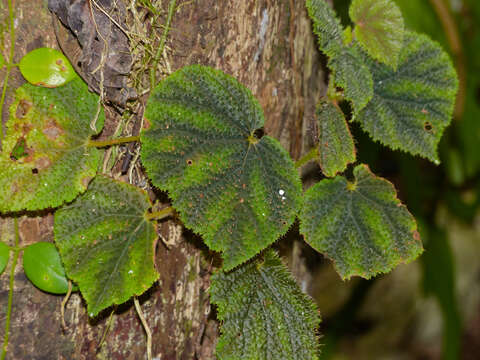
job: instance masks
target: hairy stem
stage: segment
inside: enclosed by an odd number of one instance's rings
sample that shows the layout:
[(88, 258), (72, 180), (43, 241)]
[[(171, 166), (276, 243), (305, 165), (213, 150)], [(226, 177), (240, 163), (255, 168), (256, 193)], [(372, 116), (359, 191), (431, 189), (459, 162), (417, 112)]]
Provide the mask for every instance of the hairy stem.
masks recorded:
[(147, 323), (142, 311), (137, 297), (135, 295), (134, 299), (134, 303), (136, 311), (141, 321), (143, 327), (145, 331), (147, 338), (147, 358), (148, 360), (152, 360), (152, 336), (151, 331)]
[(160, 40), (159, 46), (155, 55), (154, 59), (153, 66), (150, 73), (150, 90), (153, 90), (156, 84), (156, 70), (161, 57), (163, 53), (166, 41), (170, 27), (172, 18), (175, 10), (176, 0), (170, 0), (166, 22), (165, 27)]
[(298, 160), (295, 163), (295, 167), (298, 168), (302, 167), (304, 165), (312, 160), (314, 160), (318, 158), (318, 149), (317, 147), (313, 147), (309, 152), (304, 155)]
[(71, 280), (68, 280), (68, 289), (67, 293), (61, 303), (61, 314), (62, 330), (65, 331), (67, 330), (67, 326), (65, 320), (65, 308), (68, 301), (71, 295), (72, 291), (72, 284)]
[(14, 282), (15, 270), (20, 252), (21, 250), (19, 246), (19, 236), (18, 219), (16, 218), (14, 219), (15, 235), (15, 248), (12, 262), (11, 267), (9, 283), (9, 288), (7, 310), (4, 335), (3, 348), (1, 358), (1, 360), (4, 360), (6, 356), (8, 346), (11, 317), (13, 298)]
[(174, 214), (174, 208), (172, 207), (168, 207), (158, 211), (154, 212), (145, 214), (145, 218), (148, 220), (161, 220)]
[(128, 137), (118, 138), (106, 140), (100, 141), (102, 140), (89, 140), (88, 144), (87, 146), (91, 147), (95, 147), (99, 148), (111, 146), (125, 143), (136, 142), (140, 140), (140, 136), (130, 136)]

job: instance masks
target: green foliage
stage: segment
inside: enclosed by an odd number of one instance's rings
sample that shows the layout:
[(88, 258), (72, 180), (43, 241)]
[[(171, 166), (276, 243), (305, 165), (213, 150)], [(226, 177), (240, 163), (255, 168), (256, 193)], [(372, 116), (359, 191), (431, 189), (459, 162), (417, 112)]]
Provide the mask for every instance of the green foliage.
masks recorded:
[(348, 164), (354, 162), (356, 158), (354, 143), (343, 113), (340, 109), (331, 102), (322, 100), (317, 107), (316, 113), (318, 125), (319, 137), (319, 163), (323, 173), (329, 177), (333, 177), (339, 172), (343, 172), (346, 168)]
[(0, 274), (2, 274), (6, 267), (9, 259), (9, 254), (10, 250), (8, 246), (4, 243), (0, 241)]
[[(89, 124), (97, 109), (97, 96), (89, 92), (82, 80), (78, 78), (62, 87), (51, 89), (26, 84), (17, 89), (15, 102), (11, 104), (6, 136), (2, 141), (3, 150), (0, 154), (0, 212), (4, 213), (25, 210), (35, 210), (58, 206), (73, 199), (87, 188), (89, 181), (95, 174), (101, 154), (97, 149), (88, 146), (88, 141), (95, 132), (91, 130)], [(103, 126), (103, 111), (97, 122), (99, 127)]]
[(374, 97), (356, 119), (369, 134), (374, 139), (394, 149), (398, 149), (425, 157), (438, 164), (437, 146), (445, 128), (450, 124), (452, 116), (458, 84), (456, 73), (446, 53), (434, 42), (424, 35), (406, 31), (404, 45), (400, 55), (398, 70), (394, 71), (387, 66), (374, 61), (365, 56), (365, 61), (368, 65), (373, 75), (374, 83)]
[(400, 263), (413, 261), (423, 251), (415, 220), (396, 197), (396, 193), (391, 183), (372, 174), (366, 165), (359, 165), (354, 170), (355, 182), (351, 183), (341, 176), (319, 182), (306, 192), (304, 207), (300, 217), (300, 231), (311, 246), (333, 260), (337, 271), (344, 279), (357, 275), (365, 278), (369, 278), (379, 273), (387, 272)]
[(393, 0), (353, 0), (349, 10), (350, 17), (355, 24), (354, 35), (360, 45), (371, 57), (384, 63), (396, 70), (398, 62), (398, 57), (403, 46), (404, 28), (402, 13)]
[(142, 133), (142, 161), (153, 184), (163, 190), (167, 190), (185, 225), (201, 235), (211, 249), (223, 252), (225, 269), (231, 269), (252, 257), (272, 243), (287, 231), (294, 220), (301, 203), (301, 185), (297, 170), (288, 154), (275, 139), (268, 136), (257, 136), (257, 130), (263, 126), (264, 118), (259, 104), (249, 91), (233, 78), (219, 71), (200, 66), (190, 66), (182, 69), (171, 75), (154, 90), (147, 104), (146, 117), (151, 127)]
[(63, 207), (55, 213), (54, 231), (55, 241), (60, 251), (68, 276), (77, 283), (86, 302), (90, 316), (95, 316), (102, 310), (114, 304), (122, 304), (134, 295), (140, 295), (149, 288), (158, 277), (154, 262), (156, 232), (152, 223), (146, 220), (145, 215), (151, 204), (146, 193), (139, 188), (99, 175), (91, 183), (87, 191), (76, 199), (72, 204)]
[(68, 60), (60, 51), (49, 48), (37, 48), (24, 56), (19, 63), (19, 69), (26, 80), (32, 84), (51, 88), (61, 86), (77, 77), (76, 73)]
[(44, 291), (56, 294), (65, 294), (68, 290), (68, 281), (58, 251), (53, 243), (43, 242), (37, 242), (26, 247), (23, 253), (23, 266), (25, 274), (27, 277), (35, 286)]
[(311, 299), (304, 294), (292, 278), (290, 274), (274, 251), (268, 250), (261, 259), (243, 265), (231, 272), (227, 273), (220, 271), (213, 276), (210, 290), (211, 301), (218, 306), (218, 317), (223, 322), (220, 339), (217, 345), (217, 357), (222, 360), (229, 360), (241, 359), (249, 360), (258, 359), (282, 359), (297, 360), (318, 359), (318, 344), (315, 335), (315, 331), (319, 324), (318, 313)]

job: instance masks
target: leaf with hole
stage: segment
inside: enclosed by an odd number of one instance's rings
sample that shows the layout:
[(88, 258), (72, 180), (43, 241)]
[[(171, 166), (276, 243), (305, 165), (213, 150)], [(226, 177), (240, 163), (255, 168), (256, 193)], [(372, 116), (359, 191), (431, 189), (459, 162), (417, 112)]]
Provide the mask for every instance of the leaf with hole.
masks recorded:
[(33, 85), (42, 86), (51, 88), (61, 86), (72, 80), (77, 76), (72, 66), (66, 57), (58, 50), (50, 48), (38, 48), (24, 55), (19, 64), (19, 68), (24, 78)]
[(334, 177), (336, 173), (344, 171), (348, 164), (355, 162), (356, 157), (355, 146), (343, 113), (339, 108), (330, 101), (322, 100), (317, 107), (316, 114), (318, 126), (318, 140), (319, 164), (324, 174), (329, 177)]
[(60, 258), (58, 251), (53, 243), (43, 242), (37, 242), (26, 247), (23, 253), (23, 266), (25, 274), (32, 283), (41, 290), (47, 292), (57, 294), (65, 294), (68, 290), (68, 279), (66, 278), (65, 271)]
[(350, 17), (355, 24), (354, 35), (360, 45), (371, 57), (384, 63), (396, 70), (398, 63), (398, 58), (403, 45), (404, 27), (404, 23), (401, 11), (394, 1), (390, 0), (353, 0), (349, 10)]
[(319, 358), (318, 344), (315, 333), (320, 321), (318, 313), (311, 299), (302, 292), (276, 253), (269, 249), (262, 258), (243, 265), (229, 273), (219, 272), (212, 277), (210, 291), (212, 303), (216, 304), (218, 308), (218, 318), (222, 321), (221, 336), (217, 345), (217, 358), (223, 360), (250, 359), (268, 359), (311, 360)]
[(9, 254), (10, 250), (8, 246), (4, 243), (0, 241), (0, 274), (2, 274), (6, 267), (9, 259)]
[(188, 66), (172, 74), (153, 91), (146, 108), (146, 118), (150, 124), (150, 128), (141, 134), (142, 146), (142, 162), (153, 184), (163, 190), (167, 190), (185, 225), (201, 235), (211, 249), (223, 252), (225, 269), (231, 269), (249, 259), (283, 235), (293, 222), (301, 203), (301, 182), (292, 160), (276, 139), (258, 134), (264, 123), (263, 113), (258, 102), (249, 91), (232, 77), (211, 68), (199, 66)]
[(72, 204), (65, 206), (55, 212), (54, 229), (55, 241), (59, 249), (68, 276), (77, 283), (87, 304), (89, 315), (94, 316), (104, 309), (114, 304), (122, 304), (135, 295), (141, 295), (157, 280), (158, 274), (155, 268), (154, 259), (156, 233), (154, 225), (146, 219), (145, 215), (151, 204), (147, 194), (139, 188), (99, 175), (91, 183), (87, 191), (76, 199)]
[(446, 127), (450, 124), (454, 107), (458, 84), (457, 75), (448, 56), (437, 43), (430, 40), (427, 36), (406, 31), (403, 48), (400, 54), (397, 72), (385, 65), (364, 57), (373, 75), (374, 83), (374, 95), (371, 101), (356, 118), (373, 139), (382, 143), (393, 149), (398, 149), (427, 158), (439, 165), (437, 146)]
[[(0, 213), (26, 210), (36, 210), (58, 206), (73, 199), (80, 193), (85, 191), (91, 178), (96, 175), (96, 171), (101, 155), (101, 151), (88, 146), (89, 138), (97, 133), (90, 128), (90, 122), (96, 112), (98, 96), (89, 92), (82, 80), (77, 78), (64, 86), (52, 89), (25, 84), (17, 89), (15, 100), (11, 106), (6, 135), (3, 141), (3, 150), (0, 154)], [(102, 128), (104, 116), (102, 111), (97, 122), (97, 127)]]
[(343, 279), (358, 276), (369, 278), (379, 273), (386, 273), (398, 264), (412, 261), (422, 253), (423, 249), (416, 223), (413, 217), (397, 198), (393, 185), (387, 181), (372, 174), (366, 165), (359, 165), (354, 170), (355, 182), (350, 182), (341, 176), (321, 181), (307, 190), (303, 209), (300, 216), (300, 230), (308, 244), (334, 261), (336, 269)]

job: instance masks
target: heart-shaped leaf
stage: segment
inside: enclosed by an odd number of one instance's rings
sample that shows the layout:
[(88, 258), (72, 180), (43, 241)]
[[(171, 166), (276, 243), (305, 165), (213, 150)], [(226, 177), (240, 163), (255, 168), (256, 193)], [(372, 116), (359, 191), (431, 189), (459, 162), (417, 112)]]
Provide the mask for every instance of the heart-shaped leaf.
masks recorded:
[(334, 261), (337, 272), (345, 279), (357, 275), (365, 278), (369, 278), (379, 273), (387, 272), (400, 263), (410, 262), (420, 255), (423, 250), (416, 223), (413, 217), (397, 198), (393, 185), (384, 179), (374, 176), (365, 165), (359, 165), (354, 170), (355, 182), (351, 183), (339, 175), (333, 179), (323, 180), (306, 191), (304, 207), (300, 216), (300, 231), (305, 237), (305, 241), (318, 251), (323, 253)]
[(258, 136), (258, 130), (263, 126), (264, 118), (259, 104), (249, 91), (232, 77), (213, 69), (200, 66), (190, 66), (182, 69), (171, 75), (154, 90), (147, 105), (146, 117), (151, 127), (142, 133), (142, 161), (153, 184), (162, 190), (167, 190), (185, 225), (204, 237), (206, 243), (211, 249), (223, 252), (225, 269), (231, 269), (252, 257), (284, 234), (294, 220), (301, 203), (301, 183), (296, 169), (288, 154), (276, 140), (268, 136)]
[(56, 294), (65, 294), (68, 290), (68, 279), (66, 278), (65, 271), (60, 258), (58, 251), (53, 243), (43, 242), (37, 242), (26, 247), (23, 253), (23, 266), (25, 274), (27, 277), (35, 286), (44, 291)]
[[(87, 188), (89, 182), (95, 174), (100, 157), (100, 151), (88, 145), (90, 137), (96, 133), (90, 129), (90, 123), (97, 110), (97, 95), (90, 93), (81, 79), (77, 78), (64, 86), (52, 89), (25, 84), (16, 90), (16, 99), (10, 109), (10, 117), (7, 123), (7, 132), (2, 145), (4, 149), (0, 155), (0, 213), (25, 210), (35, 210), (58, 206), (73, 199)], [(102, 111), (97, 122), (99, 129), (103, 126), (104, 115)]]
[(398, 63), (398, 58), (403, 45), (404, 27), (404, 23), (401, 11), (394, 1), (390, 0), (353, 0), (349, 10), (350, 17), (355, 24), (354, 34), (360, 45), (371, 57), (391, 66), (395, 71)]
[(344, 171), (349, 163), (354, 162), (356, 158), (355, 147), (346, 120), (342, 111), (331, 102), (323, 100), (318, 104), (316, 112), (319, 136), (319, 164), (324, 174), (329, 177), (334, 177), (336, 173)]
[(60, 51), (50, 48), (38, 48), (26, 54), (21, 60), (19, 64), (19, 68), (22, 74), (27, 81), (34, 85), (48, 87), (52, 88), (60, 86), (72, 80), (77, 76), (72, 66), (68, 60)]
[(91, 183), (87, 191), (76, 199), (71, 205), (64, 206), (55, 213), (54, 234), (68, 276), (77, 283), (87, 304), (89, 315), (94, 316), (111, 305), (123, 303), (135, 295), (140, 295), (149, 288), (158, 277), (154, 262), (156, 232), (153, 224), (145, 218), (145, 214), (151, 206), (148, 196), (144, 191), (131, 185), (119, 182), (99, 174)]
[(374, 95), (371, 101), (356, 118), (372, 138), (394, 149), (400, 149), (415, 155), (417, 154), (438, 164), (437, 146), (445, 128), (450, 124), (452, 116), (458, 84), (457, 75), (448, 56), (437, 43), (430, 40), (427, 36), (410, 32), (405, 32), (404, 45), (399, 58), (399, 63), (397, 71), (384, 64), (379, 63), (365, 56), (365, 60), (369, 67), (374, 79)]
[(311, 299), (302, 292), (282, 262), (274, 251), (270, 250), (265, 253), (264, 258), (241, 266), (229, 273), (219, 272), (213, 276), (210, 290), (211, 301), (218, 306), (218, 318), (223, 322), (221, 330), (222, 334), (217, 345), (217, 358), (223, 360), (252, 359), (262, 360), (273, 359), (306, 360), (319, 358), (318, 344), (315, 333), (320, 321), (317, 311)]
[(9, 247), (4, 243), (0, 241), (0, 274), (2, 274), (6, 267), (9, 259)]

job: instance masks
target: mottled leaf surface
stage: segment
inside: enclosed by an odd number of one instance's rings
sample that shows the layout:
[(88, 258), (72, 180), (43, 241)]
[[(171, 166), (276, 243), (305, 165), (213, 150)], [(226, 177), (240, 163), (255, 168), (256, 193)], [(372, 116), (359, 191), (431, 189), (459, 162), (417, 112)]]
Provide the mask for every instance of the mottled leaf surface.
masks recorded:
[(423, 250), (416, 223), (413, 217), (397, 198), (393, 185), (387, 181), (372, 174), (366, 165), (358, 165), (354, 171), (355, 181), (351, 183), (341, 176), (321, 181), (306, 191), (303, 211), (300, 216), (300, 231), (311, 246), (334, 261), (337, 271), (343, 279), (355, 276), (369, 278), (379, 273), (386, 273), (400, 263), (406, 263), (415, 259)]
[(369, 69), (365, 63), (358, 48), (355, 44), (351, 47), (346, 46), (340, 50), (340, 55), (330, 58), (327, 65), (332, 71), (336, 85), (344, 89), (344, 95), (346, 99), (352, 102), (354, 113), (357, 113), (363, 109), (372, 98), (373, 94), (373, 79)]
[(73, 203), (58, 210), (55, 214), (54, 230), (55, 240), (60, 252), (68, 277), (77, 283), (87, 304), (89, 315), (94, 316), (111, 305), (123, 303), (135, 295), (140, 295), (149, 288), (158, 277), (154, 263), (154, 250), (156, 235), (154, 225), (145, 218), (145, 214), (151, 205), (147, 194), (139, 188), (99, 175), (91, 183), (87, 191), (76, 199)]
[(458, 84), (457, 75), (448, 56), (437, 43), (430, 40), (427, 36), (406, 31), (404, 45), (400, 55), (398, 68), (396, 72), (386, 65), (364, 57), (373, 75), (374, 83), (374, 96), (370, 102), (356, 118), (372, 138), (394, 149), (398, 149), (427, 158), (438, 164), (437, 146), (445, 128), (450, 124), (452, 116)]
[(200, 66), (190, 66), (182, 69), (171, 75), (154, 90), (147, 105), (146, 117), (151, 127), (142, 133), (142, 161), (153, 184), (162, 190), (167, 190), (185, 225), (201, 235), (211, 249), (223, 252), (225, 269), (231, 269), (252, 257), (272, 243), (285, 233), (294, 220), (301, 203), (301, 182), (292, 160), (276, 139), (266, 136), (259, 138), (255, 135), (265, 122), (259, 103), (249, 91), (232, 77), (213, 69)]
[(318, 104), (316, 112), (319, 135), (319, 164), (324, 174), (329, 177), (334, 177), (336, 173), (344, 171), (349, 163), (355, 162), (356, 156), (354, 142), (349, 130), (346, 120), (342, 111), (336, 106), (332, 102), (323, 100)]
[(399, 54), (403, 46), (404, 28), (404, 23), (401, 11), (394, 1), (390, 0), (353, 0), (349, 10), (350, 18), (355, 24), (354, 34), (361, 47), (373, 58), (391, 66), (395, 71), (397, 67)]
[(230, 273), (219, 272), (213, 276), (210, 290), (211, 301), (218, 306), (218, 318), (222, 321), (221, 336), (217, 345), (217, 356), (219, 360), (253, 360), (274, 359), (307, 360), (318, 359), (318, 343), (315, 335), (320, 319), (317, 311), (311, 299), (300, 290), (288, 271), (274, 251), (270, 250), (265, 253), (264, 258), (241, 266)]
[(332, 8), (327, 2), (326, 0), (306, 0), (306, 6), (310, 17), (313, 23), (313, 31), (317, 36), (319, 49), (329, 56), (336, 56), (340, 55), (343, 45), (343, 29)]
[[(96, 133), (88, 126), (97, 109), (97, 95), (90, 93), (81, 79), (77, 78), (64, 86), (52, 89), (25, 84), (16, 90), (16, 98), (10, 109), (10, 115), (0, 157), (0, 213), (25, 210), (36, 210), (51, 207), (55, 207), (72, 200), (80, 193), (85, 191), (91, 178), (95, 176), (100, 156), (99, 150), (87, 146), (90, 137)], [(104, 118), (103, 111), (97, 122), (97, 128), (102, 129)]]

